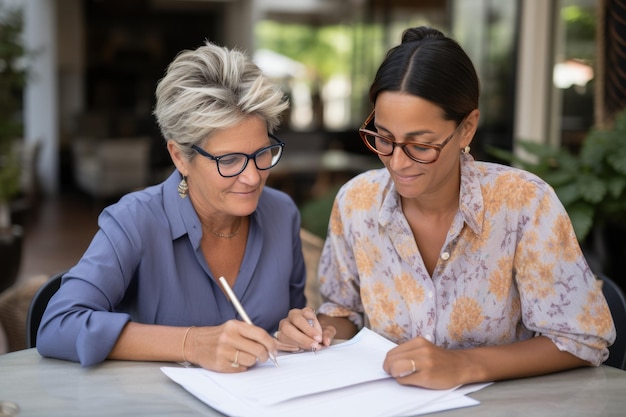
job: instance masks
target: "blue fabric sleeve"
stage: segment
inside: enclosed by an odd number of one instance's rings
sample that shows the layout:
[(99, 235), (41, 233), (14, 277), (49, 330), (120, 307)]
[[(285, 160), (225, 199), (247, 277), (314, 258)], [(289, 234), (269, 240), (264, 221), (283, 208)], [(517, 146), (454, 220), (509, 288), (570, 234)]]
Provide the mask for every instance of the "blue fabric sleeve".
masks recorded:
[[(106, 359), (128, 321), (169, 326), (216, 326), (239, 316), (223, 293), (205, 260), (200, 246), (201, 225), (189, 199), (180, 199), (175, 191), (179, 177), (174, 173), (165, 183), (128, 195), (103, 211), (98, 220), (99, 229), (80, 261), (65, 274), (61, 287), (52, 298), (43, 316), (38, 335), (37, 347), (41, 355), (79, 362), (87, 367)], [(300, 225), (299, 213), (290, 196), (266, 186), (261, 196), (257, 209), (250, 217), (250, 228), (243, 261), (233, 289), (255, 324), (272, 333), (291, 308), (302, 308), (306, 303), (304, 292), (306, 274), (299, 235)]]

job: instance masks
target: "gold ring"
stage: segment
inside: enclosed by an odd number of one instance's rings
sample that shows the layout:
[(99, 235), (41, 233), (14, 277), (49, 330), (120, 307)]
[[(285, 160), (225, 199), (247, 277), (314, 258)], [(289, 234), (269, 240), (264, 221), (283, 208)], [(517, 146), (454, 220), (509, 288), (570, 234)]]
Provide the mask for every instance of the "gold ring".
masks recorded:
[(415, 363), (413, 359), (409, 360), (411, 361), (412, 367), (412, 373), (415, 373), (416, 371), (416, 367)]
[(240, 367), (239, 366), (238, 359), (239, 354), (239, 350), (236, 351), (236, 352), (234, 361), (231, 363), (231, 367), (236, 368)]

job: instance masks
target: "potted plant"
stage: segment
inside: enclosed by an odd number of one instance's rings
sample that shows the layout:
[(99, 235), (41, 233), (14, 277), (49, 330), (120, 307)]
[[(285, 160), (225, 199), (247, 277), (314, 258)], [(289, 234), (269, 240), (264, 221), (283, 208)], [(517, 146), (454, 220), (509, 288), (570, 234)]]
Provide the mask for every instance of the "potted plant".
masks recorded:
[(588, 258), (596, 263), (592, 266), (613, 277), (625, 288), (626, 280), (617, 263), (626, 256), (626, 241), (623, 237), (626, 232), (626, 109), (616, 115), (611, 127), (606, 129), (592, 128), (583, 140), (579, 153), (575, 154), (564, 148), (557, 148), (550, 145), (521, 140), (516, 143), (532, 158), (527, 159), (500, 149), (490, 148), (486, 151), (503, 160), (513, 163), (539, 176), (552, 186), (570, 216), (576, 235)]
[(22, 94), (26, 76), (26, 72), (21, 61), (25, 52), (20, 39), (22, 28), (22, 17), (20, 9), (0, 9), (0, 165), (0, 263), (7, 275), (0, 277), (0, 292), (12, 284), (17, 276), (21, 254), (21, 228), (13, 224), (11, 213), (11, 204), (20, 192), (21, 169), (20, 158), (20, 152), (22, 133), (21, 111), (22, 107)]

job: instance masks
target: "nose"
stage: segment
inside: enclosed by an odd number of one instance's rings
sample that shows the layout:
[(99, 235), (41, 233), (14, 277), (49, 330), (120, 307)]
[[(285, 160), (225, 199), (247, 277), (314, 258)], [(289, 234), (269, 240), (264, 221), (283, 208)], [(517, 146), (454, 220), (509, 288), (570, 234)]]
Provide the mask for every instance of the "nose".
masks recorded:
[(247, 164), (245, 168), (238, 176), (238, 180), (247, 184), (252, 185), (257, 185), (261, 178), (261, 172), (257, 168), (254, 160), (250, 159)]
[(395, 171), (412, 165), (414, 161), (409, 158), (404, 151), (400, 146), (394, 146), (393, 153), (389, 157), (389, 164), (390, 168)]

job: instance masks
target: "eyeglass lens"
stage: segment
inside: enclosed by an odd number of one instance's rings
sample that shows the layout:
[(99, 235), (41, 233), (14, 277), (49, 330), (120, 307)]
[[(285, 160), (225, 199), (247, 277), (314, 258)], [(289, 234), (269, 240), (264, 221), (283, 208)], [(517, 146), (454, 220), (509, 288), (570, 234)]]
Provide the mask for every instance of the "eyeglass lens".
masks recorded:
[(246, 167), (249, 159), (253, 159), (258, 170), (266, 170), (271, 168), (277, 164), (282, 154), (282, 145), (271, 145), (271, 146), (264, 148), (249, 156), (242, 153), (227, 154), (219, 158), (217, 162), (219, 172), (223, 176), (235, 176), (241, 173)]
[(383, 155), (391, 155), (393, 152), (394, 146), (401, 146), (406, 153), (412, 158), (419, 161), (428, 162), (436, 160), (438, 157), (438, 152), (435, 148), (425, 147), (418, 144), (412, 144), (408, 143), (402, 144), (396, 143), (380, 136), (364, 132), (363, 131), (362, 135), (372, 149)]

